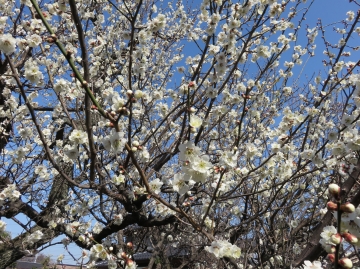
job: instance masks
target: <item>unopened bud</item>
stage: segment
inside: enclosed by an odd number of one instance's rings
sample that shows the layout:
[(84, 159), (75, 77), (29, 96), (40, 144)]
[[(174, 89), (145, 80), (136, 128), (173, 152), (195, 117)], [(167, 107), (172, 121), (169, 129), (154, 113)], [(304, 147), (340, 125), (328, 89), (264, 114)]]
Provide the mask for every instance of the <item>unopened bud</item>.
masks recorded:
[(113, 251), (113, 247), (112, 246), (108, 248), (110, 249), (108, 250)]
[(349, 232), (344, 232), (343, 234), (342, 232), (342, 237), (348, 242), (352, 244), (356, 244), (358, 241), (357, 237), (352, 234), (348, 233)]
[(193, 81), (189, 82), (188, 87), (195, 87), (195, 83), (196, 82)]
[(139, 146), (139, 142), (137, 141), (133, 141), (132, 144), (134, 147), (138, 147)]
[(189, 110), (190, 113), (195, 113), (196, 111), (197, 110), (193, 107), (192, 106)]
[(121, 110), (121, 114), (125, 115), (129, 115), (129, 112), (127, 108), (125, 107), (124, 106)]
[(352, 261), (348, 258), (343, 258), (339, 260), (339, 265), (343, 266), (341, 267), (344, 268), (352, 268), (353, 266)]
[(328, 189), (329, 193), (333, 195), (336, 199), (338, 199), (340, 192), (340, 187), (336, 184), (333, 183), (329, 185)]
[(125, 245), (129, 248), (133, 248), (133, 243), (131, 242), (129, 242)]
[(335, 254), (328, 254), (327, 257), (333, 264), (335, 261)]
[(127, 90), (127, 92), (126, 93), (128, 97), (131, 97), (133, 93), (133, 91), (131, 90)]
[(355, 211), (355, 206), (352, 204), (348, 202), (349, 203), (347, 203), (340, 205), (340, 209), (342, 212), (351, 213)]
[(338, 232), (337, 234), (333, 234), (330, 238), (330, 242), (336, 245), (340, 244), (342, 240), (342, 238), (340, 234)]
[(125, 252), (121, 252), (121, 258), (126, 259), (127, 259), (127, 254)]
[(333, 211), (337, 211), (338, 207), (336, 203), (330, 201), (330, 202), (327, 203), (327, 209)]
[(106, 126), (109, 127), (113, 128), (114, 126), (115, 125), (111, 122), (106, 123)]
[(135, 152), (139, 149), (137, 147), (133, 147), (130, 149), (134, 152)]
[(133, 266), (134, 262), (130, 259), (127, 259), (126, 262), (127, 266), (130, 266), (128, 267)]

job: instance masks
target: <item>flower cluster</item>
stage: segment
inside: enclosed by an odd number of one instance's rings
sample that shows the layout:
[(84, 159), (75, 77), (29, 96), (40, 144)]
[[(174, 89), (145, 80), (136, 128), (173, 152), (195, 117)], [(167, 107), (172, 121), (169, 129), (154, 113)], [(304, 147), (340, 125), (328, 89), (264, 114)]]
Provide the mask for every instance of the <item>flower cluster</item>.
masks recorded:
[(236, 259), (240, 257), (241, 253), (241, 252), (240, 248), (234, 245), (233, 245), (227, 241), (223, 240), (217, 240), (212, 242), (211, 246), (209, 246), (205, 247), (205, 250), (215, 255), (216, 258), (228, 257)]
[(0, 192), (0, 205), (2, 205), (7, 199), (11, 201), (15, 201), (16, 200), (21, 196), (21, 193), (17, 190), (17, 186), (14, 184), (10, 184), (4, 189)]

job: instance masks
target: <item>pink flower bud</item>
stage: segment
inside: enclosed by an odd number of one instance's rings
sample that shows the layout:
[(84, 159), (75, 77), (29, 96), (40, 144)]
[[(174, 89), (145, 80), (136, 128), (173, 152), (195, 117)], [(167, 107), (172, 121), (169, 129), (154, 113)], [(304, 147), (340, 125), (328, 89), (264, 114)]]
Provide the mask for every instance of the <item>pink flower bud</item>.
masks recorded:
[(129, 242), (126, 244), (128, 248), (133, 248), (133, 243), (131, 242)]
[(344, 268), (352, 268), (353, 266), (352, 261), (348, 258), (343, 258), (339, 260), (339, 265), (343, 266), (341, 267)]
[(189, 82), (188, 87), (195, 87), (195, 83), (196, 82), (193, 81)]
[(341, 235), (338, 233), (337, 234), (333, 234), (330, 238), (331, 243), (336, 244), (336, 245), (341, 243), (342, 239)]
[(355, 211), (355, 206), (352, 204), (348, 202), (347, 203), (340, 205), (340, 209), (342, 212), (351, 213)]
[(333, 254), (328, 254), (327, 257), (333, 264), (335, 260), (335, 255)]
[(340, 193), (340, 187), (336, 184), (332, 183), (334, 184), (330, 184), (328, 188), (329, 193), (333, 195), (335, 198), (339, 198), (338, 197)]
[(343, 234), (342, 232), (342, 237), (348, 242), (352, 244), (356, 244), (358, 241), (357, 237), (352, 234), (348, 233), (349, 232), (344, 232)]
[(336, 203), (330, 201), (330, 202), (327, 203), (327, 209), (331, 211), (337, 211), (338, 207)]
[(126, 262), (127, 266), (131, 266), (135, 263), (130, 259), (127, 259)]
[(126, 259), (127, 259), (127, 254), (124, 252), (121, 253), (121, 258)]

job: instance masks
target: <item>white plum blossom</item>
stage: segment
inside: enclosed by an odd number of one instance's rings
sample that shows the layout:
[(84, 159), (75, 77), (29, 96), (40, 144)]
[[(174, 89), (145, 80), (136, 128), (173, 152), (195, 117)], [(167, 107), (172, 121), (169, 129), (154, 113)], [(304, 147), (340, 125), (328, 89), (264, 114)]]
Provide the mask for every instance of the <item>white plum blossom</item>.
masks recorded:
[(202, 119), (198, 116), (194, 115), (191, 115), (190, 118), (190, 123), (189, 123), (191, 127), (195, 128), (199, 128), (200, 127), (202, 123)]
[(67, 80), (60, 78), (62, 79), (57, 80), (54, 86), (54, 91), (58, 93), (65, 92), (66, 92), (70, 89), (69, 86), (69, 82)]
[(321, 262), (317, 261), (311, 262), (307, 260), (305, 261), (304, 262), (303, 269), (323, 269)]
[(163, 186), (163, 182), (161, 182), (159, 178), (155, 178), (157, 179), (152, 180), (149, 184), (150, 187), (153, 192), (157, 194), (160, 192), (161, 188), (162, 184)]
[(1, 51), (7, 55), (12, 53), (15, 52), (16, 48), (16, 39), (10, 34), (0, 34), (0, 51)]
[(211, 246), (209, 246), (205, 247), (205, 250), (215, 255), (216, 258), (228, 257), (235, 258), (235, 259), (240, 257), (241, 253), (241, 252), (240, 248), (234, 245), (233, 245), (227, 241), (223, 240), (217, 240), (212, 242)]
[(323, 240), (325, 241), (322, 241), (326, 244), (330, 244), (330, 240), (332, 235), (337, 233), (337, 229), (333, 226), (325, 226), (321, 234), (320, 235)]
[(189, 178), (187, 179), (185, 179), (184, 175), (179, 173), (178, 173), (174, 175), (174, 179), (172, 181), (172, 185), (173, 189), (181, 195), (183, 195), (190, 190), (191, 186), (194, 185), (195, 182)]
[(121, 183), (125, 183), (125, 176), (121, 174), (113, 177), (112, 178), (112, 182), (116, 185), (120, 185)]
[(78, 148), (78, 146), (76, 145), (65, 145), (63, 149), (64, 153), (70, 160), (74, 160), (78, 158), (80, 155)]
[(76, 130), (73, 130), (69, 137), (69, 140), (76, 145), (83, 144), (87, 143), (88, 139), (87, 134), (86, 132), (78, 129), (74, 129)]
[(35, 34), (34, 34), (30, 36), (26, 39), (29, 46), (30, 47), (35, 47), (41, 44), (42, 40), (42, 39), (39, 35)]
[(38, 230), (29, 235), (26, 239), (26, 241), (30, 243), (34, 243), (42, 239), (44, 235), (40, 230)]
[(123, 151), (126, 141), (126, 140), (124, 137), (124, 133), (122, 132), (117, 132), (113, 131), (110, 136), (109, 141), (111, 145), (111, 150), (115, 153), (119, 153), (122, 151)]
[(194, 142), (190, 141), (186, 141), (186, 142), (180, 145), (179, 148), (180, 151), (179, 158), (180, 161), (190, 161), (194, 159), (198, 156), (200, 155), (200, 148), (196, 146), (195, 146)]
[(43, 75), (39, 68), (38, 64), (34, 61), (27, 61), (25, 65), (25, 72), (24, 74), (26, 79), (27, 79), (32, 83), (37, 84), (43, 79)]
[(208, 173), (211, 168), (212, 168), (212, 164), (209, 161), (209, 157), (205, 155), (203, 156), (202, 156), (193, 160), (191, 163), (191, 165), (192, 169), (200, 173)]

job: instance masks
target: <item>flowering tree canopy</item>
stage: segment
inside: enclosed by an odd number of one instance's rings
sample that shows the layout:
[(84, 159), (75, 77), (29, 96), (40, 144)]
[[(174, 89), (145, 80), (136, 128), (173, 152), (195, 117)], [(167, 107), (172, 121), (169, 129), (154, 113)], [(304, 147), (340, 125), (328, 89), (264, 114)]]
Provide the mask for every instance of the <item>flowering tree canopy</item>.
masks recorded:
[[(313, 1), (299, 0), (204, 0), (190, 4), (180, 1), (146, 0), (0, 0), (0, 231), (0, 268), (4, 268), (23, 256), (51, 245), (57, 236), (65, 235), (64, 244), (75, 243), (84, 250), (82, 256), (73, 258), (93, 266), (100, 260), (107, 261), (109, 268), (136, 268), (136, 253), (150, 252), (149, 268), (157, 264), (163, 268), (322, 268), (326, 266), (350, 268), (359, 261), (357, 249), (360, 232), (360, 192), (358, 179), (360, 171), (360, 87), (359, 62), (352, 61), (358, 50), (359, 12), (351, 11), (344, 14), (344, 20), (330, 26), (323, 25), (321, 18), (316, 25), (305, 25), (304, 21)], [(16, 221), (24, 232), (13, 238), (5, 236), (6, 218)], [(356, 0), (344, 4), (355, 10), (360, 7)], [(317, 70), (305, 64), (316, 59)]]

